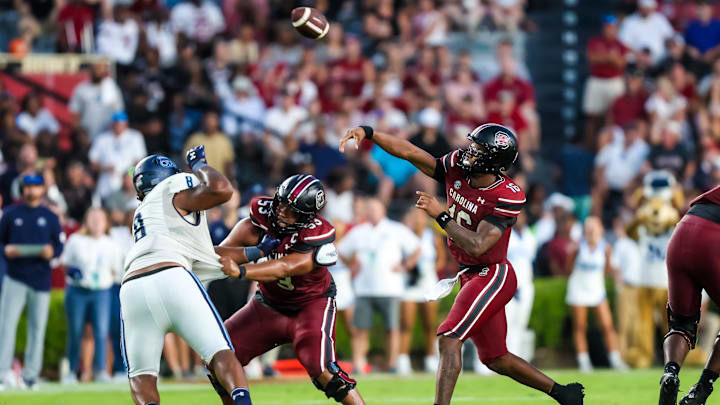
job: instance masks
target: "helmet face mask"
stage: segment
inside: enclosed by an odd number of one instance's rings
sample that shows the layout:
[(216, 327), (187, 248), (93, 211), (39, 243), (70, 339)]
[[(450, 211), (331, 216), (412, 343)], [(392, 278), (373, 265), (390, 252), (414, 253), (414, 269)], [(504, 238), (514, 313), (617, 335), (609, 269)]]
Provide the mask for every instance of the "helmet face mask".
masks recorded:
[(517, 139), (514, 134), (509, 128), (496, 124), (484, 124), (474, 129), (467, 137), (472, 142), (468, 147), (460, 151), (459, 166), (469, 173), (498, 174), (511, 168), (518, 155), (518, 148)]
[(324, 190), (319, 180), (309, 175), (294, 175), (285, 180), (277, 189), (270, 208), (269, 218), (273, 232), (280, 235), (294, 233), (313, 225), (316, 215), (325, 205), (325, 197)]

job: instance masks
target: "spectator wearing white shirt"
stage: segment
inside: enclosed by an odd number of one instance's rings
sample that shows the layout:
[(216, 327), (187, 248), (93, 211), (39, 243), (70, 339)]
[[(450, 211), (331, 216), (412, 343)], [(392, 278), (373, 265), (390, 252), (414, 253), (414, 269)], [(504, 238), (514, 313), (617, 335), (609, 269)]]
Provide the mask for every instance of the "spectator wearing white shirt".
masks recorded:
[(153, 19), (145, 23), (145, 33), (148, 45), (158, 50), (161, 67), (170, 67), (177, 61), (177, 49), (175, 32), (173, 32), (166, 10), (155, 14)]
[(257, 91), (250, 79), (245, 76), (237, 76), (232, 82), (232, 88), (226, 90), (222, 96), (223, 115), (222, 118), (222, 128), (225, 133), (232, 137), (239, 134), (252, 133), (258, 134), (261, 132), (266, 110), (263, 100), (257, 95)]
[(665, 41), (674, 34), (674, 30), (665, 16), (656, 10), (657, 7), (656, 0), (639, 0), (638, 5), (638, 11), (624, 19), (620, 27), (618, 36), (621, 42), (636, 52), (640, 52), (645, 48), (649, 48), (652, 58), (653, 65), (657, 63), (662, 59), (666, 52)]
[(113, 10), (113, 19), (105, 20), (100, 24), (97, 39), (97, 47), (99, 53), (106, 56), (119, 64), (127, 66), (131, 64), (135, 58), (136, 53), (139, 41), (140, 30), (135, 19), (130, 17), (128, 7), (118, 3)]
[(354, 278), (353, 282), (356, 296), (353, 323), (357, 330), (353, 339), (353, 358), (355, 369), (365, 373), (367, 362), (367, 354), (369, 346), (369, 331), (373, 325), (374, 313), (379, 312), (383, 321), (383, 325), (387, 332), (387, 354), (389, 370), (395, 371), (399, 349), (399, 303), (404, 291), (405, 273), (416, 265), (420, 255), (419, 240), (415, 234), (405, 226), (386, 217), (386, 208), (378, 198), (370, 198), (367, 202), (367, 222), (356, 226), (349, 231), (339, 245), (339, 253), (342, 260), (350, 268)]
[(265, 117), (265, 127), (270, 130), (275, 132), (284, 137), (291, 135), (293, 131), (297, 129), (300, 124), (309, 116), (308, 111), (303, 107), (296, 105), (295, 98), (295, 94), (285, 90), (281, 96), (280, 104), (275, 106), (268, 111)]
[(447, 264), (447, 249), (445, 245), (445, 237), (434, 230), (424, 211), (412, 207), (403, 219), (403, 223), (418, 237), (420, 245), (420, 254), (417, 264), (406, 274), (405, 291), (401, 305), (401, 344), (397, 364), (398, 374), (405, 375), (410, 374), (412, 370), (410, 358), (410, 351), (413, 332), (418, 312), (422, 321), (423, 340), (425, 352), (424, 363), (424, 371), (432, 373), (437, 372), (438, 364), (438, 357), (436, 351), (438, 302), (425, 300), (425, 294), (433, 288), (438, 281), (437, 270), (444, 269)]
[(599, 150), (595, 163), (595, 174), (596, 184), (594, 188), (593, 205), (597, 207), (603, 207), (603, 222), (611, 225), (611, 219), (615, 217), (623, 203), (624, 190), (640, 175), (649, 152), (649, 147), (642, 137), (644, 127), (638, 122), (627, 123), (623, 128), (616, 127), (609, 130), (613, 139)]
[(32, 138), (38, 138), (39, 135), (56, 136), (60, 128), (58, 122), (49, 110), (42, 107), (42, 102), (40, 96), (36, 93), (31, 91), (26, 94), (22, 102), (22, 110), (16, 118), (16, 123), (17, 127)]
[(528, 328), (534, 298), (533, 265), (538, 246), (535, 237), (527, 224), (527, 215), (523, 210), (517, 219), (517, 223), (513, 226), (508, 246), (508, 259), (512, 264), (517, 277), (517, 292), (506, 307), (506, 313), (508, 329), (507, 340), (508, 350), (528, 361), (532, 361), (534, 354), (534, 341), (532, 332)]
[(122, 188), (123, 174), (147, 154), (144, 138), (138, 131), (129, 128), (127, 114), (123, 111), (115, 113), (112, 117), (112, 130), (100, 135), (93, 141), (89, 153), (89, 159), (92, 166), (99, 174), (96, 191), (98, 197), (103, 198)]
[(108, 128), (113, 114), (124, 109), (124, 105), (122, 95), (118, 86), (112, 78), (108, 76), (108, 65), (104, 62), (97, 62), (91, 66), (90, 80), (82, 83), (75, 87), (68, 107), (76, 115), (76, 125), (85, 128), (93, 139)]
[(616, 218), (613, 223), (616, 240), (613, 246), (613, 253), (611, 259), (612, 266), (619, 272), (619, 279), (616, 284), (618, 293), (616, 313), (618, 317), (618, 340), (620, 351), (631, 366), (635, 366), (634, 362), (628, 358), (628, 353), (634, 344), (636, 324), (638, 318), (639, 298), (639, 286), (641, 282), (642, 267), (640, 250), (636, 241), (628, 237), (625, 224), (620, 218)]
[(208, 43), (218, 34), (222, 32), (225, 28), (225, 23), (224, 18), (220, 9), (215, 2), (208, 0), (189, 0), (178, 4), (172, 8), (170, 16), (171, 26), (174, 32), (185, 35), (189, 39), (203, 43)]
[[(121, 317), (119, 294), (123, 274), (124, 264), (124, 255), (116, 255), (117, 265), (114, 270), (113, 284), (111, 288), (111, 301), (110, 318), (109, 335), (113, 353), (113, 362), (112, 366), (113, 380), (124, 382), (127, 378), (127, 372), (122, 357), (122, 341), (120, 315)], [(113, 224), (109, 231), (109, 236), (118, 248), (120, 252), (125, 252), (129, 250), (134, 243), (134, 237), (131, 232), (134, 215), (134, 209), (123, 213), (111, 213), (111, 221)]]
[(82, 230), (70, 236), (60, 260), (66, 268), (67, 287), (65, 297), (65, 309), (68, 322), (68, 334), (66, 355), (70, 363), (70, 374), (63, 378), (63, 383), (68, 384), (76, 383), (79, 369), (80, 349), (85, 322), (89, 318), (92, 326), (95, 346), (93, 369), (96, 381), (106, 382), (110, 380), (106, 370), (107, 351), (106, 346), (109, 331), (111, 306), (111, 290), (114, 272), (118, 271), (120, 251), (119, 246), (108, 236), (109, 222), (106, 212), (98, 208), (90, 208), (86, 213)]
[(649, 97), (645, 104), (645, 109), (650, 117), (650, 136), (651, 142), (657, 142), (661, 135), (662, 131), (669, 123), (674, 122), (681, 127), (685, 124), (686, 112), (688, 105), (687, 99), (678, 91), (667, 77), (662, 77), (658, 79), (656, 91)]

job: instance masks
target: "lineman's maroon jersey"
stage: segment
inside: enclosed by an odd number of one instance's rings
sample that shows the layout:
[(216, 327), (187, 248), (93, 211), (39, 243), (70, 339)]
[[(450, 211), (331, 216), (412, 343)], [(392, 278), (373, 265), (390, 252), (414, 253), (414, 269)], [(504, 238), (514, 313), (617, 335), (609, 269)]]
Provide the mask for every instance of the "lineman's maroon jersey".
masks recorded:
[[(299, 307), (313, 300), (318, 298), (335, 296), (335, 286), (332, 278), (326, 266), (322, 266), (316, 263), (315, 268), (307, 274), (291, 277), (271, 282), (262, 282), (258, 284), (264, 300), (270, 305), (279, 309), (293, 310), (297, 311)], [(272, 230), (269, 217), (270, 209), (273, 199), (269, 197), (256, 197), (251, 202), (250, 216), (252, 223), (274, 238), (278, 238), (282, 241), (268, 259), (276, 259), (292, 253), (301, 252), (299, 253), (313, 252), (322, 245), (333, 242), (335, 238), (335, 229), (330, 223), (320, 216), (316, 217), (310, 226), (290, 235), (276, 235)]]
[[(443, 174), (448, 204), (448, 212), (457, 223), (470, 230), (476, 231), (482, 219), (495, 224), (513, 225), (526, 200), (524, 192), (509, 178), (499, 174), (497, 181), (488, 187), (482, 188), (475, 188), (470, 186), (467, 174), (458, 164), (461, 155), (458, 149), (436, 160), (439, 170), (435, 172)], [(506, 226), (500, 239), (487, 251), (483, 255), (476, 257), (470, 255), (448, 238), (448, 243), (451, 254), (460, 264), (468, 266), (475, 265), (488, 266), (494, 264), (506, 262), (508, 243), (511, 231), (511, 226)]]
[(700, 203), (709, 203), (713, 204), (720, 205), (720, 186), (716, 186), (716, 187), (708, 191), (694, 199), (690, 204), (691, 206)]

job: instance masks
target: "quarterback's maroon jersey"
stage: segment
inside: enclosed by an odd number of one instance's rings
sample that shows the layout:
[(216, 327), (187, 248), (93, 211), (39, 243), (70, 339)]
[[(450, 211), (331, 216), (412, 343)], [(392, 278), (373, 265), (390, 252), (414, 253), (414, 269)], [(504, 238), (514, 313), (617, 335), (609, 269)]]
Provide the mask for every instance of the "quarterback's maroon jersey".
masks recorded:
[[(509, 178), (499, 174), (496, 183), (484, 188), (475, 188), (470, 186), (467, 174), (458, 164), (460, 157), (460, 151), (456, 150), (447, 154), (441, 158), (437, 159), (436, 163), (441, 170), (435, 171), (443, 173), (448, 204), (448, 212), (457, 223), (470, 230), (476, 231), (482, 219), (495, 224), (501, 224), (501, 229), (505, 228), (501, 237), (496, 243), (481, 256), (475, 257), (470, 255), (448, 238), (448, 243), (451, 254), (461, 265), (472, 266), (479, 265), (486, 266), (505, 262), (507, 258), (507, 249), (512, 227), (526, 200), (524, 192)], [(502, 225), (511, 225), (506, 227)]]
[(700, 203), (709, 203), (713, 204), (720, 205), (720, 186), (716, 186), (716, 187), (704, 193), (693, 200), (690, 204), (691, 206)]
[[(259, 289), (265, 302), (271, 306), (279, 309), (298, 310), (300, 306), (318, 298), (335, 296), (335, 285), (326, 265), (321, 265), (316, 262), (315, 269), (303, 275), (288, 277), (276, 281), (258, 283)], [(251, 202), (250, 217), (253, 224), (261, 229), (272, 237), (280, 239), (282, 241), (268, 259), (277, 259), (292, 253), (302, 253), (313, 252), (321, 246), (333, 242), (336, 235), (334, 227), (322, 217), (316, 216), (311, 225), (295, 233), (288, 235), (276, 235), (272, 230), (269, 217), (270, 209), (273, 199), (269, 197), (256, 197)]]

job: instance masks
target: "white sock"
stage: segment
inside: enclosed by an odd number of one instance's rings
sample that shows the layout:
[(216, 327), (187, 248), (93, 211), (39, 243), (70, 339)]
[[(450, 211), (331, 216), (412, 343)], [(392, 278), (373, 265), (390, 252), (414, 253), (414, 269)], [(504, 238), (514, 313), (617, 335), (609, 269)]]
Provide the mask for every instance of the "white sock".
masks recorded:
[(580, 367), (583, 368), (592, 368), (592, 364), (588, 353), (586, 352), (579, 352), (581, 353), (577, 353), (577, 361)]

